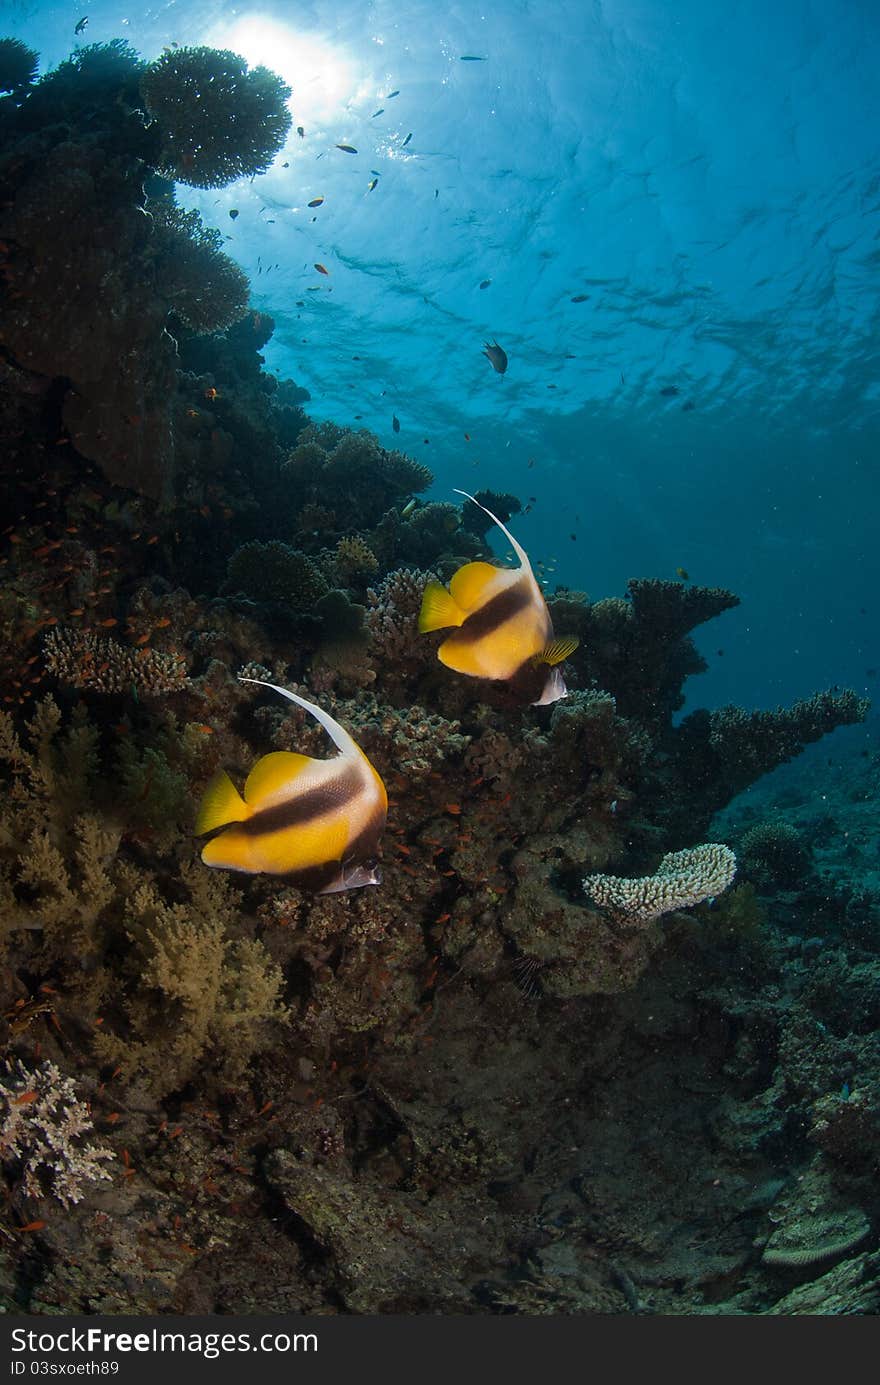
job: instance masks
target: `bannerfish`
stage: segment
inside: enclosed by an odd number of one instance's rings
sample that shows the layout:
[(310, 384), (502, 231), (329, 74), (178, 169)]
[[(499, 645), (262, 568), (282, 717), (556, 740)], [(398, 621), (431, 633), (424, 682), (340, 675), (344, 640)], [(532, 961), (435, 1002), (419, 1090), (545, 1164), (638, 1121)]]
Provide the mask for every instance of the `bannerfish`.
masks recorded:
[(224, 770), (219, 771), (208, 784), (200, 804), (195, 827), (196, 836), (221, 830), (204, 845), (200, 858), (207, 866), (258, 874), (282, 875), (297, 887), (321, 895), (382, 883), (377, 854), (387, 815), (387, 795), (382, 779), (348, 732), (323, 709), (288, 690), (261, 680), (240, 678), (244, 682), (270, 688), (310, 713), (327, 731), (340, 753), (327, 761), (285, 751), (268, 753), (251, 770), (241, 796)]
[(534, 705), (548, 705), (566, 696), (566, 687), (558, 665), (572, 653), (580, 641), (575, 637), (556, 640), (548, 608), (524, 549), (496, 516), (467, 492), (455, 490), (478, 505), (500, 529), (510, 543), (521, 565), (508, 570), (480, 561), (465, 564), (452, 577), (448, 591), (440, 582), (430, 582), (425, 589), (419, 619), (419, 632), (424, 633), (453, 626), (458, 628), (438, 647), (438, 659), (449, 668), (469, 676), (507, 682)]
[(507, 368), (508, 362), (508, 356), (496, 341), (493, 343), (485, 342), (483, 353), (490, 362), (497, 373), (504, 374)]

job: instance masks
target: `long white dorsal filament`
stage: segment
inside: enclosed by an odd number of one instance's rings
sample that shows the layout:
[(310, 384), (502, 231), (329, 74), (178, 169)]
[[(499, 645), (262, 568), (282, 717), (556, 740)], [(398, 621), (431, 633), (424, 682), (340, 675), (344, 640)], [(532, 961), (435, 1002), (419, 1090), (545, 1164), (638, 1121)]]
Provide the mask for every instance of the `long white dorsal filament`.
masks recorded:
[(286, 698), (310, 713), (322, 726), (342, 753), (348, 755), (360, 755), (359, 748), (347, 731), (328, 713), (321, 708), (287, 689), (264, 681), (239, 676), (239, 681), (266, 687)]

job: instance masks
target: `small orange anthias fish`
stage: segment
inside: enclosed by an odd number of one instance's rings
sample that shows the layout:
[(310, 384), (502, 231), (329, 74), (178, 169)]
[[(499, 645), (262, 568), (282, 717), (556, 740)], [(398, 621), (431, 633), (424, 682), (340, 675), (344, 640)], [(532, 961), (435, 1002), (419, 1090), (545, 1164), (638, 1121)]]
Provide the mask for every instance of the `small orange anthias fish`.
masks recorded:
[(455, 490), (477, 504), (503, 532), (520, 561), (520, 567), (506, 570), (478, 560), (464, 565), (451, 578), (449, 591), (438, 582), (430, 582), (425, 589), (419, 620), (419, 630), (423, 633), (453, 626), (458, 627), (438, 648), (438, 659), (448, 667), (465, 675), (507, 682), (534, 705), (548, 705), (566, 696), (566, 687), (558, 665), (572, 653), (579, 643), (577, 637), (555, 640), (550, 614), (526, 553), (502, 522), (475, 498), (463, 491)]
[(298, 887), (315, 894), (327, 894), (382, 883), (377, 855), (387, 816), (387, 795), (382, 779), (348, 732), (324, 710), (283, 687), (244, 677), (243, 681), (270, 688), (310, 713), (327, 731), (340, 753), (327, 761), (285, 751), (268, 753), (252, 768), (241, 796), (224, 770), (217, 773), (207, 785), (197, 815), (195, 835), (217, 832), (202, 849), (202, 861), (210, 867), (282, 876)]
[(485, 342), (483, 353), (490, 362), (497, 373), (503, 374), (507, 371), (508, 359), (506, 352), (495, 342), (493, 343)]

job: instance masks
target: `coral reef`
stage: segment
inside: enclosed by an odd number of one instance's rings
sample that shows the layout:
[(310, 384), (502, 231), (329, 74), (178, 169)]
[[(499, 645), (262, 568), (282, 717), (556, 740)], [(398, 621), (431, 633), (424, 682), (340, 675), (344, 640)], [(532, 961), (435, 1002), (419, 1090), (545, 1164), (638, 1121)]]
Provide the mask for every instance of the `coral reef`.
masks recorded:
[(794, 886), (804, 881), (810, 870), (809, 854), (801, 835), (792, 825), (780, 819), (756, 824), (743, 833), (739, 846), (739, 858), (742, 871), (759, 885)]
[(617, 922), (639, 925), (652, 921), (671, 911), (696, 904), (722, 893), (731, 884), (736, 868), (736, 857), (729, 848), (718, 844), (706, 844), (665, 855), (653, 875), (638, 879), (629, 879), (597, 873), (586, 877), (583, 882), (584, 891), (591, 900), (605, 910)]
[(316, 566), (304, 553), (278, 541), (261, 542), (252, 541), (237, 549), (229, 560), (227, 574), (227, 588), (233, 592), (242, 592), (253, 600), (280, 603), (297, 610), (307, 610), (327, 591), (327, 583)]
[(109, 1148), (88, 1141), (93, 1128), (89, 1104), (78, 1096), (75, 1082), (62, 1074), (54, 1063), (47, 1061), (32, 1071), (19, 1062), (6, 1065), (6, 1082), (0, 1081), (0, 1161), (20, 1170), (24, 1196), (33, 1200), (51, 1195), (65, 1207), (80, 1201), (84, 1194), (84, 1185), (109, 1180), (110, 1175), (103, 1164), (116, 1156)]
[(245, 315), (248, 304), (249, 282), (245, 274), (222, 250), (222, 236), (218, 230), (204, 226), (196, 210), (186, 212), (166, 199), (156, 199), (147, 206), (155, 228), (154, 263), (158, 288), (182, 324), (196, 332), (214, 332), (225, 329)]
[(29, 86), (35, 78), (39, 60), (38, 54), (20, 40), (3, 37), (0, 41), (0, 92), (13, 92), (20, 88)]
[(184, 656), (180, 653), (166, 652), (147, 647), (133, 648), (123, 646), (113, 639), (100, 637), (88, 631), (57, 627), (50, 630), (45, 638), (43, 650), (47, 668), (62, 684), (75, 689), (88, 689), (108, 694), (130, 693), (133, 689), (142, 694), (156, 696), (185, 689), (189, 684)]
[(247, 63), (233, 52), (200, 46), (168, 49), (145, 70), (140, 87), (148, 110), (160, 127), (162, 144), (157, 166), (164, 175), (198, 187), (219, 187), (241, 177), (251, 177), (265, 171), (284, 144), (292, 120), (285, 104), (292, 91), (281, 79), (262, 65), (249, 70)]
[[(864, 1227), (876, 1224), (880, 998), (880, 876), (876, 848), (876, 756), (819, 768), (783, 803), (760, 777), (867, 709), (853, 693), (835, 690), (775, 711), (695, 711), (677, 723), (688, 677), (704, 669), (691, 632), (737, 604), (731, 592), (641, 577), (602, 601), (562, 588), (548, 598), (556, 628), (581, 636), (566, 672), (572, 693), (553, 707), (523, 709), (503, 686), (452, 676), (416, 625), (425, 583), (487, 553), (488, 520), (476, 506), (419, 501), (432, 473), (369, 435), (307, 418), (308, 392), (262, 369), (272, 317), (246, 308), (247, 285), (212, 230), (178, 207), (164, 174), (206, 187), (267, 165), (288, 130), (285, 89), (278, 79), (206, 50), (171, 50), (149, 69), (124, 42), (80, 48), (52, 74), (2, 99), (0, 262), (6, 291), (0, 313), (0, 499), (10, 519), (0, 538), (0, 1043), (4, 1048), (6, 1217), (0, 1307), (33, 1313), (360, 1312), (744, 1314), (812, 1311), (824, 1286), (836, 1312), (878, 1311), (880, 1268)], [(237, 669), (318, 700), (361, 744), (389, 789), (381, 888), (316, 897), (283, 880), (203, 870), (193, 835), (195, 805), (218, 768), (242, 782), (260, 757), (279, 749), (328, 756), (327, 737), (296, 708), (237, 682)], [(478, 492), (503, 520), (521, 509), (516, 496)], [(52, 1170), (50, 1147), (67, 1138), (72, 1156)], [(733, 854), (736, 845), (747, 877), (731, 889)]]

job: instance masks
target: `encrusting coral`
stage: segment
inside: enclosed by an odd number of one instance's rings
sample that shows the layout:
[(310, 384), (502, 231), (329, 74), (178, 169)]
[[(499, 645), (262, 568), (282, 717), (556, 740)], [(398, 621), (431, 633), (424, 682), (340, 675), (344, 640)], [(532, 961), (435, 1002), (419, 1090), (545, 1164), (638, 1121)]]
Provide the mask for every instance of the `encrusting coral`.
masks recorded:
[(598, 873), (584, 877), (583, 888), (588, 897), (618, 922), (639, 925), (652, 921), (669, 912), (696, 904), (722, 893), (732, 882), (736, 868), (736, 857), (731, 849), (721, 844), (710, 843), (665, 855), (653, 876), (631, 879)]
[(204, 189), (223, 186), (234, 179), (264, 173), (284, 144), (292, 119), (286, 104), (292, 90), (276, 75), (261, 65), (250, 70), (244, 59), (229, 51), (202, 46), (167, 49), (143, 74), (140, 87), (148, 110), (158, 123), (162, 140), (158, 168), (167, 176)]

